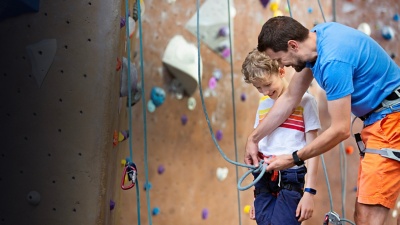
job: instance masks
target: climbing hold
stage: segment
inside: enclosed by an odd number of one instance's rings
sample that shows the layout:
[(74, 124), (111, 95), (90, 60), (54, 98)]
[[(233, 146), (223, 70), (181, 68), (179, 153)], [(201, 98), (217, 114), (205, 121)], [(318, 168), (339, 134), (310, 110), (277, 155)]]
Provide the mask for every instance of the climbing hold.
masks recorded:
[(396, 207), (399, 208), (400, 208), (400, 201), (398, 201)]
[(216, 133), (216, 139), (219, 141), (221, 141), (223, 136), (223, 134), (221, 130), (218, 130)]
[(215, 77), (211, 77), (208, 83), (208, 85), (211, 90), (216, 88), (217, 84), (217, 79)]
[(121, 166), (125, 166), (126, 164), (126, 160), (124, 159), (122, 159), (120, 163), (121, 163)]
[(282, 11), (278, 10), (277, 10), (273, 12), (273, 17), (282, 16), (283, 16), (283, 15)]
[(355, 151), (354, 150), (353, 146), (349, 145), (350, 146), (347, 146), (345, 150), (346, 154), (350, 155), (351, 154)]
[(117, 60), (116, 71), (119, 71), (122, 67), (122, 62), (117, 56)]
[(118, 133), (115, 129), (113, 135), (113, 145), (114, 147), (118, 145)]
[(230, 48), (226, 47), (228, 48), (223, 49), (221, 53), (222, 57), (224, 58), (228, 58), (229, 57), (231, 53)]
[(125, 130), (127, 131), (123, 131), (119, 132), (118, 141), (121, 142), (125, 140), (129, 137), (129, 130)]
[(112, 200), (110, 200), (110, 210), (113, 210), (115, 207), (115, 202)]
[(246, 96), (245, 93), (242, 93), (240, 99), (241, 97), (241, 101), (245, 101), (246, 100)]
[(152, 113), (153, 112), (154, 112), (156, 107), (151, 99), (150, 101), (149, 99), (147, 106), (148, 111)]
[(388, 26), (384, 26), (381, 31), (382, 35), (383, 38), (387, 40), (390, 40), (394, 38), (395, 34), (395, 32), (392, 27)]
[(208, 218), (208, 215), (209, 213), (207, 208), (204, 208), (202, 211), (202, 219), (204, 220)]
[(135, 30), (135, 26), (136, 24), (135, 20), (131, 17), (129, 17), (129, 38), (132, 38), (133, 34)]
[(368, 23), (361, 23), (358, 27), (357, 29), (362, 32), (368, 35), (369, 37), (371, 33), (371, 29)]
[(39, 88), (40, 88), (42, 84), (44, 79), (48, 72), (53, 62), (56, 53), (57, 47), (57, 43), (56, 39), (45, 39), (41, 41), (26, 47), (27, 54), (30, 61), (31, 62), (32, 74), (36, 81)]
[(395, 208), (392, 212), (392, 216), (393, 218), (397, 218), (398, 212)]
[(156, 208), (153, 208), (152, 212), (152, 216), (153, 214), (154, 216), (159, 214), (160, 213), (160, 209), (158, 207), (154, 207)]
[(188, 100), (188, 106), (189, 110), (194, 110), (194, 109), (196, 106), (196, 101), (194, 97), (190, 97)]
[(279, 9), (279, 4), (276, 0), (275, 2), (271, 2), (270, 6), (270, 10), (274, 12), (275, 11)]
[(225, 180), (227, 176), (229, 171), (227, 167), (219, 168), (221, 167), (217, 168), (216, 173), (217, 178), (220, 182), (221, 181)]
[(308, 10), (308, 12), (310, 15), (313, 11), (312, 7), (308, 7), (307, 12)]
[(395, 53), (391, 53), (390, 56), (393, 60), (394, 59), (396, 58), (396, 54)]
[(354, 192), (357, 192), (357, 188), (358, 189), (356, 185), (353, 189)]
[(34, 206), (38, 205), (40, 203), (41, 199), (41, 195), (36, 191), (30, 191), (27, 196), (26, 198), (29, 204), (33, 205)]
[(250, 205), (246, 205), (245, 207), (244, 205), (244, 213), (248, 214), (250, 212), (251, 208), (251, 206)]
[[(130, 88), (132, 93), (138, 92), (137, 85), (138, 80), (138, 76), (137, 71), (135, 66), (131, 61), (128, 65), (128, 59), (124, 57), (123, 56), (122, 65), (122, 71), (120, 75), (120, 97), (123, 97), (128, 96), (129, 91), (128, 88)], [(128, 67), (129, 65), (130, 75), (129, 73), (130, 79), (130, 84), (128, 84)]]
[(152, 186), (153, 185), (149, 182), (148, 182), (144, 184), (144, 190), (151, 190)]
[(397, 12), (393, 17), (394, 22), (395, 21), (399, 21), (400, 20), (400, 16)]
[(158, 169), (157, 170), (158, 174), (160, 174), (164, 173), (165, 169), (166, 168), (162, 165), (159, 165)]
[(218, 32), (218, 36), (223, 37), (227, 37), (229, 34), (229, 28), (228, 26), (224, 26), (220, 28)]
[(218, 82), (222, 77), (222, 73), (220, 69), (214, 69), (213, 73), (213, 77), (215, 77)]
[(158, 87), (153, 87), (151, 91), (151, 99), (156, 107), (158, 107), (164, 103), (166, 94), (164, 90), (162, 88)]
[(181, 121), (182, 125), (185, 125), (187, 123), (188, 119), (186, 115), (182, 115), (181, 117)]
[(142, 82), (137, 82), (135, 91), (132, 91), (131, 94), (130, 102), (129, 103), (129, 98), (127, 98), (127, 107), (132, 106), (133, 106), (138, 102), (140, 101), (142, 93), (141, 90), (142, 90), (141, 83)]
[(260, 0), (261, 3), (264, 8), (266, 8), (269, 2), (269, 0)]
[(120, 28), (123, 28), (125, 26), (126, 22), (125, 18), (121, 17), (120, 20)]

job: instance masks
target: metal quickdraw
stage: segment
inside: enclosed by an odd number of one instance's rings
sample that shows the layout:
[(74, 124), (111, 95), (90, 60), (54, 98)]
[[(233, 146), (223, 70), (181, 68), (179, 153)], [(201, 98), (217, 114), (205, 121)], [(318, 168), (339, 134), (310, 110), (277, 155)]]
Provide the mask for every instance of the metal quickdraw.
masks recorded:
[(336, 212), (332, 211), (331, 211), (326, 214), (325, 213), (325, 217), (323, 225), (328, 225), (330, 223), (338, 225), (342, 225), (342, 223), (340, 217)]
[[(132, 162), (126, 162), (122, 177), (121, 182), (121, 187), (123, 190), (127, 190), (130, 189), (135, 186), (136, 176), (137, 178), (137, 172), (136, 165)], [(131, 181), (131, 183), (129, 186), (125, 186), (125, 181), (127, 175), (129, 181)]]

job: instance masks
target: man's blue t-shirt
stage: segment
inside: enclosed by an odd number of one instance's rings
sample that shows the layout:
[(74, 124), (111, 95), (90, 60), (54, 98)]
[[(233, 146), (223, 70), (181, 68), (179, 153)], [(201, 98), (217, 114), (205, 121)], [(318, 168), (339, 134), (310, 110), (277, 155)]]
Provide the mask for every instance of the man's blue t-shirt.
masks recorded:
[(331, 22), (317, 25), (311, 31), (317, 33), (317, 52), (318, 56), (316, 62), (307, 62), (307, 67), (311, 69), (315, 78), (318, 83), (326, 92), (327, 100), (335, 100), (351, 94), (351, 99), (352, 113), (357, 116), (362, 116), (368, 113), (377, 107), (395, 88), (400, 86), (400, 68), (396, 64), (379, 44), (367, 35), (357, 30), (338, 23)]

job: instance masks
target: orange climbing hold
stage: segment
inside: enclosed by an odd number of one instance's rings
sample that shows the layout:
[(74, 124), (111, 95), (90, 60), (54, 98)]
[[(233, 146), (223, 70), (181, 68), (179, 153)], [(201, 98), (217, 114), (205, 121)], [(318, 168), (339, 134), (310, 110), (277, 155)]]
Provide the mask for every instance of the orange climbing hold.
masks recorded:
[(351, 154), (355, 151), (354, 150), (353, 146), (349, 145), (351, 146), (347, 146), (345, 150), (346, 154), (350, 155)]
[(119, 141), (118, 140), (119, 133), (115, 130), (113, 136), (113, 145), (114, 147), (117, 146)]
[(122, 65), (122, 61), (117, 57), (117, 60), (116, 71), (119, 71), (121, 69)]

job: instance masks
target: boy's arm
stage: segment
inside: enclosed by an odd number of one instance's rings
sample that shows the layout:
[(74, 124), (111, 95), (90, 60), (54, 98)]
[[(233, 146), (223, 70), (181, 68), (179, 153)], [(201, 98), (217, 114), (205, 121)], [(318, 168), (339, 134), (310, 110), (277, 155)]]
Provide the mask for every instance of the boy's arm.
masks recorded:
[[(312, 217), (313, 212), (314, 208), (314, 198), (313, 200), (314, 195), (308, 192), (304, 192), (304, 194), (298, 205), (296, 212), (296, 217), (299, 217), (298, 221), (303, 221), (308, 219)], [(311, 158), (306, 161), (307, 165), (307, 171), (305, 183), (305, 188), (311, 188), (315, 189), (317, 180), (317, 175), (319, 160), (319, 156), (314, 156), (316, 157)], [(305, 134), (307, 144), (311, 143), (317, 136), (317, 130), (313, 130), (308, 132)]]
[(274, 105), (263, 120), (251, 134), (248, 138), (246, 143), (244, 160), (246, 164), (251, 165), (258, 167), (260, 158), (258, 156), (258, 142), (264, 137), (268, 135), (286, 120), (293, 111), (298, 104), (312, 81), (313, 77), (311, 69), (305, 68), (300, 72), (294, 74), (289, 84), (287, 91), (280, 96), (274, 104)]

